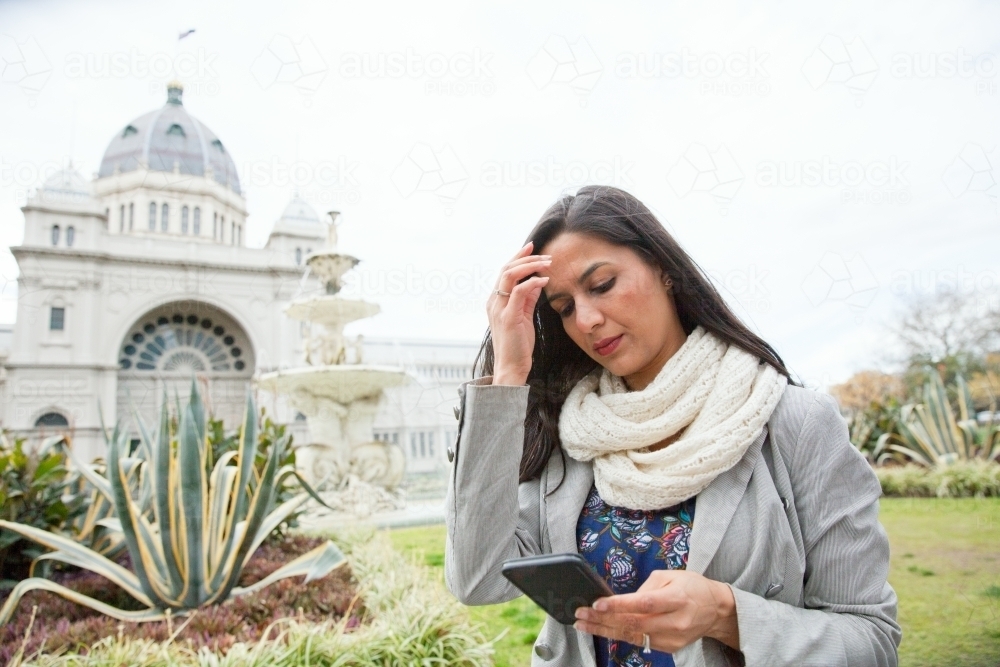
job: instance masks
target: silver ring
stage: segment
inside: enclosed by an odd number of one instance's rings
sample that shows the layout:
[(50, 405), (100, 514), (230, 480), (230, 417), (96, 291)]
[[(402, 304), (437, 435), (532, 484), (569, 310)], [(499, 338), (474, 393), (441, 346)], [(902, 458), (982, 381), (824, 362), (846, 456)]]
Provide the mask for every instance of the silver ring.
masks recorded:
[(643, 633), (643, 654), (647, 654), (651, 653), (650, 644), (650, 639), (648, 633)]
[(505, 292), (498, 289), (493, 291), (495, 292), (494, 293), (501, 296), (505, 296), (509, 297), (510, 293), (509, 292)]

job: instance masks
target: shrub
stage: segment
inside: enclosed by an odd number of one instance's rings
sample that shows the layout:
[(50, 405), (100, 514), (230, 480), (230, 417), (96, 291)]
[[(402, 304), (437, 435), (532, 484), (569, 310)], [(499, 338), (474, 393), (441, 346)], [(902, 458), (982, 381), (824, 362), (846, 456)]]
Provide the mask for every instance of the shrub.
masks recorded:
[(972, 496), (977, 497), (994, 496), (1000, 496), (1000, 464), (993, 462), (973, 460), (962, 464), (955, 464), (935, 470), (930, 475), (936, 482), (935, 494), (940, 497), (963, 497)]
[(1000, 464), (981, 460), (969, 460), (931, 468), (913, 464), (890, 467), (879, 467), (875, 469), (885, 496), (930, 497), (971, 497), (1000, 496)]
[(926, 468), (912, 464), (903, 466), (885, 467), (876, 467), (875, 471), (882, 488), (883, 495), (887, 496), (908, 497), (930, 497), (934, 495), (935, 487)]
[[(0, 519), (15, 522), (44, 530), (58, 530), (86, 509), (78, 497), (68, 493), (65, 440), (61, 435), (47, 439), (36, 449), (30, 448), (26, 451), (24, 439), (17, 439), (12, 443), (4, 436), (0, 434)], [(0, 589), (9, 589), (28, 575), (31, 562), (45, 550), (16, 532), (0, 528)]]

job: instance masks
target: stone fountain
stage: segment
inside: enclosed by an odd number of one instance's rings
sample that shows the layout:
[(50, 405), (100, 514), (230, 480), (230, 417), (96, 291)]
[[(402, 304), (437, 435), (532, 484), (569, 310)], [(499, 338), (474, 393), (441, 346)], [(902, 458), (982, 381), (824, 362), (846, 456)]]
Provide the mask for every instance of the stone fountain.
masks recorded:
[(338, 295), (343, 285), (342, 277), (360, 261), (336, 250), (336, 212), (331, 212), (328, 247), (306, 257), (306, 275), (316, 276), (324, 287), (323, 293), (294, 299), (285, 310), (287, 317), (306, 323), (305, 350), (306, 366), (263, 374), (256, 381), (259, 388), (287, 397), (293, 407), (306, 416), (311, 441), (296, 448), (297, 466), (306, 479), (319, 489), (326, 502), (340, 511), (358, 516), (402, 508), (402, 493), (396, 489), (404, 477), (405, 455), (397, 445), (373, 439), (373, 424), (383, 390), (406, 382), (408, 377), (403, 368), (364, 364), (360, 334), (351, 345), (354, 353), (349, 363), (343, 330), (347, 323), (373, 316), (381, 310), (377, 304)]

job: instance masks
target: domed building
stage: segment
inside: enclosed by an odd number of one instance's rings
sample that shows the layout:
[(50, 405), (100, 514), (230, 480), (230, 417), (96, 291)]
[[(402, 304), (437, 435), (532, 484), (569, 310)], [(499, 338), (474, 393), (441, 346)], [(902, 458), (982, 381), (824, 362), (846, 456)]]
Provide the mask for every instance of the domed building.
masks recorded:
[(293, 199), (262, 250), (245, 247), (246, 206), (234, 160), (219, 137), (184, 108), (181, 85), (171, 83), (165, 105), (127, 123), (112, 137), (92, 183), (71, 168), (52, 175), (22, 209), (25, 220), (24, 243), (11, 249), (20, 267), (17, 319), (4, 368), (2, 427), (19, 432), (70, 427), (77, 448), (92, 457), (104, 453), (100, 422), (131, 424), (129, 405), (133, 403), (147, 422), (154, 422), (163, 397), (186, 396), (192, 373), (202, 380), (212, 412), (234, 426), (240, 420), (250, 379), (255, 373), (301, 364), (302, 345), (298, 324), (284, 316), (283, 310), (301, 284), (303, 255), (327, 242), (329, 225), (302, 199)]
[[(323, 217), (296, 193), (274, 225), (264, 248), (247, 248), (245, 234), (247, 209), (234, 159), (221, 139), (184, 108), (182, 86), (171, 84), (165, 105), (125, 124), (111, 138), (95, 179), (90, 182), (70, 167), (49, 177), (22, 209), (25, 227), (23, 243), (10, 249), (19, 266), (17, 318), (12, 329), (0, 324), (0, 428), (30, 437), (64, 431), (70, 433), (77, 451), (90, 459), (105, 454), (101, 423), (132, 428), (131, 405), (147, 423), (155, 423), (163, 398), (186, 398), (193, 373), (200, 381), (212, 413), (233, 427), (241, 421), (247, 391), (254, 375), (305, 364), (301, 324), (285, 316), (284, 310), (299, 290), (321, 289), (317, 281), (303, 278), (305, 259), (311, 252), (336, 243), (333, 211)], [(398, 443), (406, 453), (408, 474), (428, 475), (443, 494), (448, 448), (458, 435), (454, 413), (459, 383), (468, 380), (479, 342), (364, 336), (364, 363), (405, 366), (413, 382), (387, 390), (374, 423), (373, 438)], [(288, 423), (297, 444), (311, 442), (306, 423), (283, 400), (262, 393), (260, 402), (278, 422)]]

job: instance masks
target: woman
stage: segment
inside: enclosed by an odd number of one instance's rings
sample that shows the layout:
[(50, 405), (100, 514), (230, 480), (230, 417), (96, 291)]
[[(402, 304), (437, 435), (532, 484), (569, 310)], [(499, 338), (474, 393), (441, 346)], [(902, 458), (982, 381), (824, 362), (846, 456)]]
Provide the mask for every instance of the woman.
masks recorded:
[(454, 461), (447, 501), (446, 584), (465, 605), (501, 603), (521, 595), (499, 572), (504, 560), (543, 553), (578, 552), (607, 580), (615, 594), (577, 611), (575, 626), (563, 625), (548, 616), (534, 647), (532, 665), (895, 666), (901, 632), (896, 620), (897, 598), (887, 581), (889, 541), (878, 519), (879, 482), (861, 455), (851, 445), (835, 399), (793, 383), (778, 353), (738, 320), (700, 270), (643, 204), (621, 189), (593, 186), (561, 199), (544, 214), (524, 246), (504, 268), (487, 305), (490, 327), (476, 363), (479, 377), (462, 385), (458, 440), (448, 457)]

